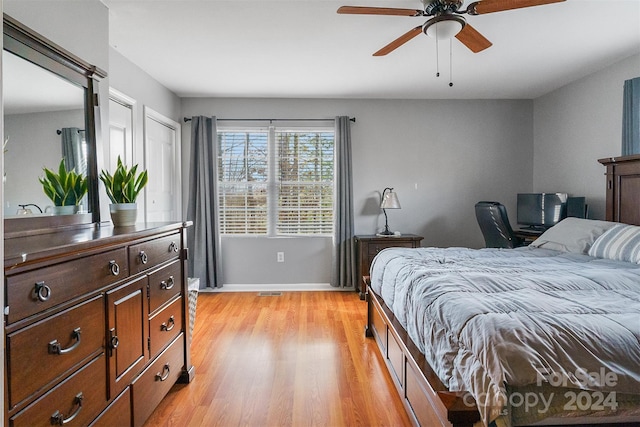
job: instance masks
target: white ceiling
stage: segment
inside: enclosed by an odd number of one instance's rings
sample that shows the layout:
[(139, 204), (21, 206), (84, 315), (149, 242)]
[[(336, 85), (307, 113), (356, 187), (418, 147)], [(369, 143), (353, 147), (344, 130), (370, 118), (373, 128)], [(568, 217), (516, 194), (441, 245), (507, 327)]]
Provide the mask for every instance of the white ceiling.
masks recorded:
[(102, 0), (110, 9), (110, 45), (180, 97), (370, 98), (431, 99), (474, 99), (478, 98), (533, 99), (640, 51), (640, 0), (569, 0), (562, 3), (468, 17), (467, 21), (494, 44), (488, 49), (475, 55), (454, 38), (451, 51), (453, 87), (449, 87), (449, 42), (439, 43), (440, 77), (436, 77), (436, 42), (423, 33), (387, 56), (373, 58), (371, 54), (428, 18), (422, 17), (340, 15), (335, 12), (342, 5), (412, 8), (423, 8), (419, 0), (302, 0), (284, 1), (260, 0)]

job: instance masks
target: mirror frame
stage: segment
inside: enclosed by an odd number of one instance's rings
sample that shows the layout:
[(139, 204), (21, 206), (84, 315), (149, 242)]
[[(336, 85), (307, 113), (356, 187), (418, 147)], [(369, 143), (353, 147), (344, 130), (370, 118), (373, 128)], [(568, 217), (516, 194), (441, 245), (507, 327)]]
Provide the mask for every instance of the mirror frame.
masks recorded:
[(32, 234), (37, 234), (50, 231), (54, 228), (100, 223), (100, 211), (97, 163), (98, 142), (101, 136), (98, 86), (99, 81), (107, 76), (106, 72), (74, 55), (21, 23), (7, 14), (3, 14), (3, 49), (8, 51), (73, 83), (80, 85), (85, 89), (85, 114), (86, 138), (88, 149), (87, 169), (88, 187), (88, 213), (84, 214), (44, 216), (35, 216), (31, 218), (4, 218), (5, 238), (17, 237)]

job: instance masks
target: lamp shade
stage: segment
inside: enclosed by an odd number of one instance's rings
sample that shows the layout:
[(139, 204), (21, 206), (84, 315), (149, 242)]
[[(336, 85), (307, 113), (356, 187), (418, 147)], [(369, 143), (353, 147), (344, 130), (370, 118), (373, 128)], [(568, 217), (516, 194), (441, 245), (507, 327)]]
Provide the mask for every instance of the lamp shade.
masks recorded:
[(457, 35), (461, 31), (464, 26), (465, 22), (462, 17), (454, 16), (441, 16), (432, 19), (426, 23), (423, 29), (424, 33), (430, 37), (440, 40), (445, 40), (450, 39)]
[(384, 194), (380, 207), (383, 209), (400, 209), (401, 207), (396, 193), (391, 189), (392, 190), (390, 190)]

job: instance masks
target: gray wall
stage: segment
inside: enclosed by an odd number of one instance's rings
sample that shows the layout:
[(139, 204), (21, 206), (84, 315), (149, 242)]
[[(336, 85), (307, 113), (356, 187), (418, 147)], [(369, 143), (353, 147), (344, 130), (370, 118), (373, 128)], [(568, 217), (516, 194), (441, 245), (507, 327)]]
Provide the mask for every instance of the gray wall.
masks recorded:
[[(510, 212), (515, 212), (515, 193), (532, 190), (533, 156), (533, 101), (432, 100), (243, 99), (188, 98), (181, 101), (184, 116), (213, 115), (224, 118), (325, 118), (340, 115), (356, 116), (357, 120), (352, 126), (355, 220), (357, 234), (373, 234), (384, 225), (384, 217), (378, 207), (380, 192), (387, 186), (394, 187), (403, 209), (388, 211), (390, 227), (395, 231), (424, 235), (423, 246), (483, 246), (483, 240), (475, 219), (474, 204), (479, 200), (499, 200), (506, 204)], [(223, 239), (224, 284), (328, 283), (330, 279), (331, 255), (331, 240), (321, 238), (260, 238), (228, 237)], [(187, 123), (183, 128), (183, 172), (185, 177), (189, 167), (189, 153), (190, 127)], [(278, 251), (285, 251), (285, 263), (278, 265), (275, 256)]]
[[(113, 48), (109, 48), (109, 79), (110, 87), (135, 101), (133, 131), (133, 144), (134, 150), (132, 163), (136, 163), (144, 167), (144, 124), (145, 106), (177, 122), (181, 122), (180, 98), (159, 83), (143, 70), (123, 56)], [(109, 202), (105, 192), (101, 189), (101, 217), (103, 221), (108, 221), (110, 217), (108, 206)], [(137, 200), (140, 211), (144, 210), (146, 202), (145, 192), (143, 191)], [(106, 152), (102, 155), (107, 158), (108, 154)]]
[[(115, 49), (109, 47), (109, 75), (111, 87), (136, 100), (139, 106), (146, 105), (152, 108), (157, 112), (178, 122), (181, 122), (181, 111), (180, 98), (159, 83), (143, 70), (123, 56)], [(142, 108), (139, 108), (138, 117), (141, 123), (143, 115)]]
[(534, 191), (561, 191), (586, 196), (590, 212), (589, 216), (596, 219), (605, 219), (605, 187), (604, 168), (596, 159), (619, 156), (621, 152), (622, 97), (624, 80), (640, 76), (640, 55), (635, 55), (593, 74), (569, 84), (534, 101), (534, 168), (533, 175)]
[(109, 33), (108, 22), (109, 16), (107, 7), (100, 0), (59, 0), (55, 1), (47, 0), (3, 0), (3, 12), (18, 20), (47, 38), (88, 62), (106, 71), (108, 70), (108, 44)]

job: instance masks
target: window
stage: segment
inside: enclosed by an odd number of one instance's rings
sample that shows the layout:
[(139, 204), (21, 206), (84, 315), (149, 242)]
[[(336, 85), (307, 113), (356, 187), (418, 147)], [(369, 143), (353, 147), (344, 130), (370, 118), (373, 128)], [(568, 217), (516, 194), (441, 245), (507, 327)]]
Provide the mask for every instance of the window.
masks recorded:
[(334, 129), (280, 129), (272, 127), (267, 129), (228, 129), (218, 131), (218, 169), (220, 233), (225, 234), (241, 234), (274, 236), (285, 235), (333, 235), (334, 173)]

